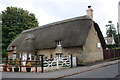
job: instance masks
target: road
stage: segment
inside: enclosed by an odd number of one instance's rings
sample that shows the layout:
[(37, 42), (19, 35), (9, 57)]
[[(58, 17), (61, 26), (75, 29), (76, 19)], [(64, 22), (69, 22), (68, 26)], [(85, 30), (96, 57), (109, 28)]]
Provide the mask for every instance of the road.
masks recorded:
[[(39, 78), (37, 79), (42, 78), (57, 78), (57, 79), (61, 78), (65, 79), (63, 78), (79, 78), (77, 79), (82, 78), (107, 78), (118, 77), (118, 73), (119, 75), (118, 70), (120, 73), (120, 69), (118, 69), (118, 64), (115, 64), (119, 61), (111, 61), (113, 62), (109, 62), (98, 64), (91, 66), (87, 66), (81, 67), (71, 68), (60, 70), (53, 71), (49, 72), (39, 73), (35, 73), (31, 72), (33, 73), (21, 72), (2, 72), (2, 78), (29, 78), (28, 80), (31, 78)], [(119, 62), (119, 66), (120, 68), (120, 64)], [(107, 65), (110, 64), (112, 65)], [(103, 67), (100, 67), (101, 66)]]
[(113, 78), (118, 77), (118, 74), (120, 77), (119, 73), (120, 75), (120, 63), (118, 64), (116, 64), (104, 67), (90, 71), (80, 74), (70, 76), (66, 77), (63, 78)]

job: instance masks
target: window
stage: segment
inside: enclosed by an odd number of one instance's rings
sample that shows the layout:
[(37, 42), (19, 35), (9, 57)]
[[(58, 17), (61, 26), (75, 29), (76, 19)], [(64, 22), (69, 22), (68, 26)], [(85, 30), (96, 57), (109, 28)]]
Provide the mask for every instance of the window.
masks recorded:
[(22, 59), (25, 60), (27, 60), (27, 54), (25, 53), (22, 54)]
[(16, 47), (15, 46), (11, 46), (11, 50), (16, 50)]
[(31, 54), (31, 60), (35, 60), (35, 55), (33, 54)]
[(41, 55), (39, 55), (39, 59), (41, 62)]
[(61, 46), (61, 40), (57, 40), (59, 41), (55, 41), (57, 45), (57, 46)]
[(19, 57), (22, 58), (22, 54), (19, 54)]
[(95, 35), (97, 35), (97, 32), (95, 32)]
[(16, 47), (14, 47), (14, 50), (16, 50)]
[(13, 53), (13, 59), (15, 60), (17, 58), (17, 54), (15, 53)]
[(97, 48), (101, 48), (101, 44), (99, 43), (97, 43)]
[(56, 58), (60, 59), (62, 57), (62, 53), (56, 53)]
[(28, 57), (30, 61), (31, 59), (31, 54), (32, 53), (28, 54)]
[(34, 39), (34, 35), (32, 34), (28, 34), (25, 39), (27, 40), (28, 39)]
[(31, 56), (31, 60), (34, 60), (34, 56)]

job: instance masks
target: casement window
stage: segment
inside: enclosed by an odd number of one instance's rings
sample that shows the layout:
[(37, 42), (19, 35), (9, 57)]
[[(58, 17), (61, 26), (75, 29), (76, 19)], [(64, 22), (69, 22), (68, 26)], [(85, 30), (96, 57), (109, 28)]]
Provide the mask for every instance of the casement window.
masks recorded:
[(60, 59), (62, 57), (62, 53), (56, 53), (56, 58)]
[(19, 57), (22, 58), (22, 54), (19, 54)]
[(39, 55), (39, 59), (41, 62), (41, 55)]
[(97, 43), (96, 47), (97, 45), (97, 48), (101, 48), (101, 43)]
[(27, 40), (30, 39), (34, 39), (35, 38), (33, 34), (28, 34), (25, 39)]
[(31, 55), (31, 60), (35, 60), (33, 55), (32, 57)]
[(13, 53), (13, 59), (15, 60), (17, 58), (17, 54), (15, 53)]
[(14, 47), (14, 50), (16, 50), (16, 47)]
[(23, 53), (22, 55), (22, 59), (25, 60), (27, 60), (27, 53)]
[(31, 54), (32, 53), (28, 54), (29, 60), (31, 60)]
[(16, 47), (15, 46), (11, 46), (11, 50), (16, 50)]
[(59, 41), (55, 41), (57, 46), (61, 46), (61, 40), (57, 40)]
[(30, 59), (31, 60), (35, 60), (36, 59), (36, 55), (31, 53), (29, 56), (31, 56)]

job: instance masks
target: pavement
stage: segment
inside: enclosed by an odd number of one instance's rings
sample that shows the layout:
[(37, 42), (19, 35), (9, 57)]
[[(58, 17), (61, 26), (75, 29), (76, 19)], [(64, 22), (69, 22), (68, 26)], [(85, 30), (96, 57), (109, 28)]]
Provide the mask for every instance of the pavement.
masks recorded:
[(110, 61), (97, 64), (90, 66), (84, 66), (76, 67), (65, 69), (53, 71), (52, 72), (38, 73), (33, 72), (31, 73), (17, 72), (2, 72), (2, 77), (5, 78), (48, 78), (52, 80), (53, 79), (58, 79), (70, 76), (83, 73), (94, 70), (95, 69), (96, 69), (107, 66), (111, 65), (116, 64), (119, 62), (120, 62), (120, 60), (113, 60), (115, 61)]

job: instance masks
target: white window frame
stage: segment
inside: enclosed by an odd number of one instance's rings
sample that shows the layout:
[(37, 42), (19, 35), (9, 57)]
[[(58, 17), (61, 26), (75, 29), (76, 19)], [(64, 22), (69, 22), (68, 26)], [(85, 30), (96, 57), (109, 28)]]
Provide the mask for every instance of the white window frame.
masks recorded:
[(15, 60), (17, 58), (17, 54), (13, 53), (13, 59)]
[(32, 56), (30, 52), (28, 56), (30, 59), (31, 61), (31, 56)]
[(39, 55), (39, 59), (41, 62), (41, 55)]
[(57, 42), (56, 40), (57, 46), (61, 46), (61, 40), (58, 40)]
[(14, 47), (14, 50), (16, 50), (16, 47)]
[(58, 52), (56, 55), (57, 60), (58, 59), (60, 59), (62, 57), (62, 53), (59, 54)]
[(15, 46), (11, 46), (11, 50), (16, 50), (16, 47)]
[(101, 48), (101, 43), (97, 43), (97, 48)]

